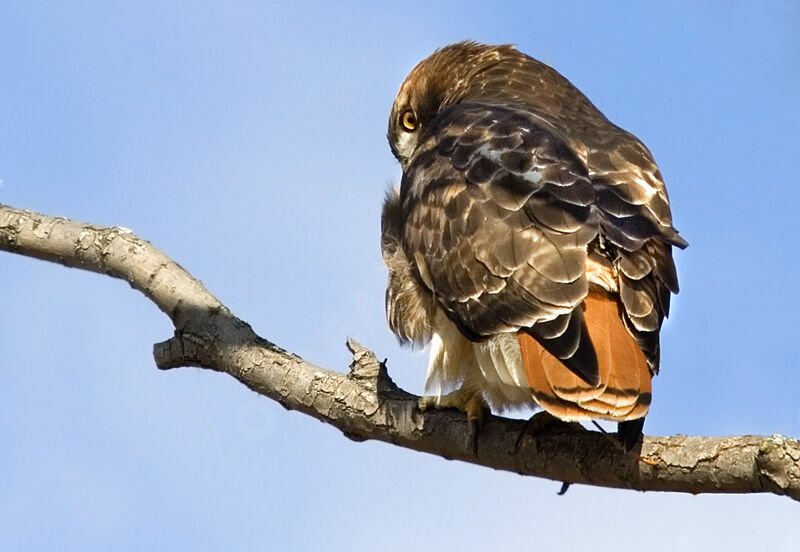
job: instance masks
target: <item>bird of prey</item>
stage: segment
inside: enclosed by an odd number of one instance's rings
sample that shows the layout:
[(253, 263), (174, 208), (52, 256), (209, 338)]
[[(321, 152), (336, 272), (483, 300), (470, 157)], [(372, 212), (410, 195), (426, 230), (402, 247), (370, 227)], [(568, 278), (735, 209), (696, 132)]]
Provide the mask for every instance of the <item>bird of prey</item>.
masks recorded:
[(382, 254), (389, 271), (386, 299), (387, 323), (402, 343), (432, 344), (422, 407), (455, 407), (465, 411), (472, 422), (480, 419), (486, 407), (502, 412), (509, 408), (539, 406), (564, 422), (602, 419), (620, 422), (619, 436), (628, 449), (638, 441), (651, 400), (651, 378), (659, 369), (659, 332), (678, 284), (671, 248), (688, 246), (673, 226), (667, 192), (651, 153), (636, 137), (611, 123), (580, 91), (555, 70), (507, 45), (495, 46), (463, 41), (437, 50), (413, 69), (399, 90), (389, 118), (388, 141), (403, 170), (400, 188), (388, 192), (382, 211)]

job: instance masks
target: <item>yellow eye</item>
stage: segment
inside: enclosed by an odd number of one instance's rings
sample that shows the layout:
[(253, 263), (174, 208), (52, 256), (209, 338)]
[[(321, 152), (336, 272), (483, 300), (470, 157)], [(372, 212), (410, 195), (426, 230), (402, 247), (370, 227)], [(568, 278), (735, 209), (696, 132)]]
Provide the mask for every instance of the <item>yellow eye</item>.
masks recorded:
[(416, 130), (418, 123), (415, 115), (412, 110), (408, 110), (403, 113), (401, 118), (401, 122), (403, 129), (410, 132)]

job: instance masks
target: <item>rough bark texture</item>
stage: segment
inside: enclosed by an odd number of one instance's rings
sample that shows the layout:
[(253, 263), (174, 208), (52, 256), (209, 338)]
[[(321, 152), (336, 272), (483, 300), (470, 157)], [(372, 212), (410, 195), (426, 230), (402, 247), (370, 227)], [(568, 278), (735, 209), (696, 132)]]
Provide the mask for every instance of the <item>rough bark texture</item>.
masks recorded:
[(624, 453), (611, 437), (570, 424), (547, 423), (531, 432), (523, 433), (524, 421), (487, 416), (480, 433), (476, 455), (469, 445), (469, 429), (465, 414), (451, 410), (419, 412), (416, 397), (398, 388), (388, 376), (385, 364), (378, 361), (374, 354), (350, 339), (347, 344), (354, 356), (347, 375), (318, 367), (256, 335), (248, 324), (235, 317), (203, 285), (155, 247), (125, 229), (99, 227), (0, 205), (0, 249), (120, 278), (149, 297), (172, 321), (176, 329), (173, 338), (154, 346), (155, 362), (161, 370), (191, 365), (227, 373), (251, 389), (282, 404), (333, 425), (353, 440), (375, 439), (420, 451), (499, 469), (567, 482), (631, 489), (700, 493), (741, 493), (770, 492), (800, 500), (800, 441), (780, 436), (698, 437), (645, 437), (639, 454)]

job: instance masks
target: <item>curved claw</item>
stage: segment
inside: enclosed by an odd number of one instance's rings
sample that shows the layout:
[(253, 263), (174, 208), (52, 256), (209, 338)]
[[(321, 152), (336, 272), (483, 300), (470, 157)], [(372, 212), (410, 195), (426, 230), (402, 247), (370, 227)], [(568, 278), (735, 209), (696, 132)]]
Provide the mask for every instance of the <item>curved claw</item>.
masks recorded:
[(482, 418), (472, 419), (472, 417), (469, 421), (469, 430), (468, 445), (474, 456), (478, 457), (478, 437), (480, 430), (482, 426)]
[(618, 425), (618, 429), (617, 436), (622, 445), (623, 449), (626, 453), (631, 451), (636, 448), (643, 436), (643, 429), (645, 418), (643, 417), (638, 419), (620, 422)]
[(430, 408), (442, 409), (447, 408), (455, 408), (466, 413), (468, 418), (469, 425), (468, 447), (476, 457), (478, 453), (478, 439), (482, 424), (484, 412), (487, 408), (480, 393), (476, 391), (461, 388), (442, 396), (422, 396), (418, 401), (418, 407), (420, 411), (424, 411)]

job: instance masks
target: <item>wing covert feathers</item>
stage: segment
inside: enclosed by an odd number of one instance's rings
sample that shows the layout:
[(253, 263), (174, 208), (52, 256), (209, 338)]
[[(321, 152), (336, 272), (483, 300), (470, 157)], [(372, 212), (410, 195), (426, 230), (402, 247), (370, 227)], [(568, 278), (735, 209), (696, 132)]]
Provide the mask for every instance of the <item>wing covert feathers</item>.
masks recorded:
[(599, 418), (619, 421), (635, 419), (646, 415), (651, 399), (651, 376), (645, 356), (623, 322), (618, 301), (606, 293), (590, 292), (582, 306), (584, 321), (596, 353), (598, 370), (598, 385), (591, 385), (579, 377), (531, 336), (521, 331), (518, 335), (526, 376), (535, 399), (543, 408), (558, 418), (571, 421)]
[(440, 114), (404, 171), (401, 186), (402, 245), (416, 275), (466, 337), (474, 341), (540, 324), (574, 322), (563, 328), (570, 339), (551, 339), (545, 346), (564, 346), (554, 353), (561, 358), (571, 358), (578, 347), (581, 321), (569, 315), (585, 296), (589, 288), (584, 273), (588, 244), (596, 238), (599, 227), (590, 221), (594, 190), (585, 168), (559, 137), (529, 113), (498, 106), (472, 104), (455, 106)]

